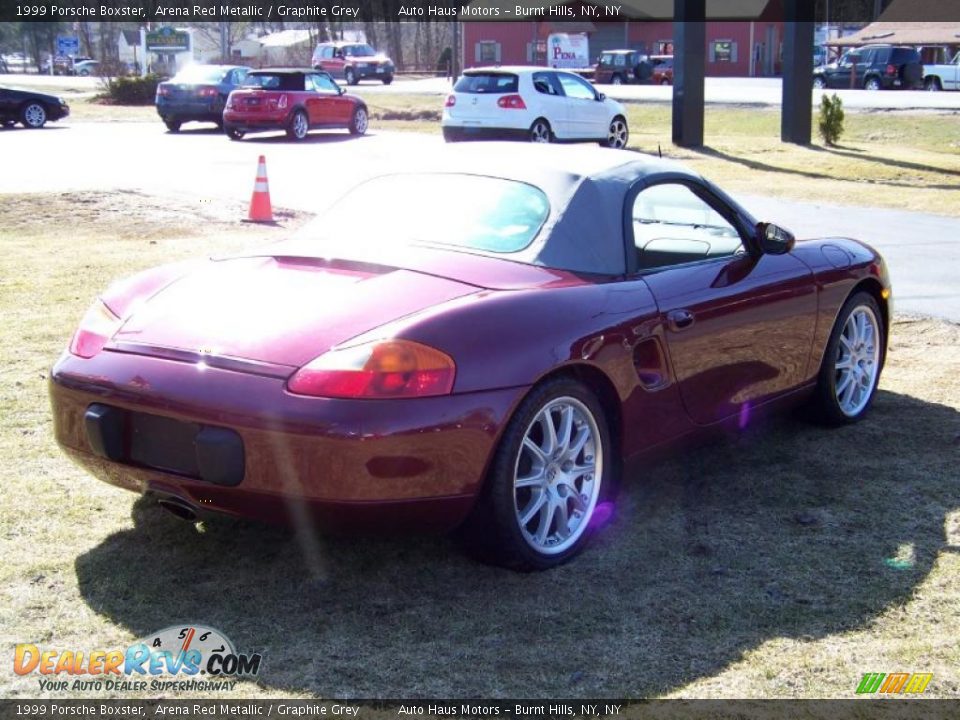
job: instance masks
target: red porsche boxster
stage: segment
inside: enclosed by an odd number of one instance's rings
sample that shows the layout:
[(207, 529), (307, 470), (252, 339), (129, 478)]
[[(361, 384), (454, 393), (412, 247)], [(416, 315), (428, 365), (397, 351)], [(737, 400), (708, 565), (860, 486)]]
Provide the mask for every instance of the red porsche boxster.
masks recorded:
[[(95, 300), (52, 372), (50, 386), (56, 439), (68, 454), (101, 480), (155, 497), (168, 509), (189, 520), (208, 510), (264, 520), (292, 519), (319, 528), (375, 531), (390, 527), (460, 531), (491, 560), (519, 569), (546, 569), (579, 552), (601, 515), (607, 514), (621, 467), (644, 454), (725, 425), (744, 427), (769, 409), (805, 403), (827, 424), (860, 420), (871, 404), (885, 357), (891, 289), (882, 257), (856, 240), (834, 238), (796, 242), (788, 230), (756, 220), (712, 183), (674, 163), (626, 151), (486, 144), (449, 148), (422, 168), (376, 177), (356, 186), (297, 237), (254, 253), (160, 267), (116, 284)], [(378, 197), (378, 213), (369, 213), (369, 197)]]

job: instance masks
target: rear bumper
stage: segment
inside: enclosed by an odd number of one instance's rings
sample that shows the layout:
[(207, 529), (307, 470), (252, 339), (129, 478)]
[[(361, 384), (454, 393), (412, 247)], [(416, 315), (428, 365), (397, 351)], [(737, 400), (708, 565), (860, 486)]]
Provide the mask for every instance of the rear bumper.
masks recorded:
[[(210, 367), (201, 371), (191, 363), (105, 351), (88, 361), (65, 354), (51, 372), (50, 389), (55, 439), (68, 455), (98, 479), (132, 491), (174, 497), (201, 512), (212, 511), (277, 523), (308, 514), (328, 529), (369, 531), (385, 528), (444, 530), (458, 526), (472, 507), (503, 425), (525, 390), (521, 388), (415, 400), (353, 401), (298, 397), (287, 392), (282, 379), (244, 374)], [(163, 423), (236, 435), (242, 448), (240, 477), (225, 475), (232, 484), (222, 484), (207, 472), (196, 472), (184, 455), (195, 451), (190, 438), (178, 440), (178, 430), (165, 431)], [(120, 433), (121, 450), (111, 458), (88, 425), (91, 406), (110, 407), (118, 412), (158, 419), (160, 425), (124, 426)], [(132, 444), (143, 443), (142, 428), (161, 427), (148, 453), (131, 450)], [(237, 456), (228, 446), (224, 456), (206, 451), (207, 458)]]
[(274, 130), (284, 130), (289, 123), (290, 113), (284, 110), (278, 113), (268, 113), (259, 114), (247, 113), (239, 113), (235, 111), (224, 111), (222, 116), (224, 125), (228, 128), (247, 132)]
[(501, 140), (505, 139), (524, 140), (528, 139), (528, 130), (512, 128), (495, 128), (471, 126), (444, 126), (442, 130), (444, 138), (449, 141), (486, 140)]
[(214, 100), (202, 102), (170, 101), (159, 99), (156, 104), (157, 113), (163, 120), (178, 119), (182, 121), (203, 121), (220, 122), (223, 114), (223, 103), (219, 100)]

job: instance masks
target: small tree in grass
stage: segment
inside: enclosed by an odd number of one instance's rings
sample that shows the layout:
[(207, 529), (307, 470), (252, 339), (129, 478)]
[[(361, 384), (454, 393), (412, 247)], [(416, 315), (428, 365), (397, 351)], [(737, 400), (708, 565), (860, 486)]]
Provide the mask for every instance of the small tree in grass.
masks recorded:
[(819, 116), (819, 131), (826, 145), (834, 146), (843, 133), (844, 113), (842, 101), (835, 93), (830, 97), (823, 93), (820, 105)]

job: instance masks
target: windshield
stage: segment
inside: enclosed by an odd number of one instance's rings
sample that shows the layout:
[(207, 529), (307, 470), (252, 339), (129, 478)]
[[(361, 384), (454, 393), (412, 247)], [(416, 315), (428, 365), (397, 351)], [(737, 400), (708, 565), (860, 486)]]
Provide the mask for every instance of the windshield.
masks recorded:
[(226, 73), (225, 69), (218, 66), (196, 65), (186, 67), (182, 70), (173, 78), (172, 82), (206, 82), (217, 83), (223, 78)]
[[(341, 245), (351, 249), (376, 249), (415, 245), (458, 247), (493, 253), (513, 253), (526, 248), (538, 233), (549, 213), (549, 203), (545, 194), (534, 186), (510, 180), (476, 175), (438, 173), (434, 174), (400, 174), (379, 177), (360, 184), (338, 201), (323, 215), (308, 225), (300, 236), (329, 248)], [(371, 212), (372, 202), (377, 211)]]
[(370, 56), (376, 55), (376, 51), (372, 47), (367, 44), (362, 44), (360, 45), (348, 45), (343, 47), (343, 51), (344, 55), (357, 57)]

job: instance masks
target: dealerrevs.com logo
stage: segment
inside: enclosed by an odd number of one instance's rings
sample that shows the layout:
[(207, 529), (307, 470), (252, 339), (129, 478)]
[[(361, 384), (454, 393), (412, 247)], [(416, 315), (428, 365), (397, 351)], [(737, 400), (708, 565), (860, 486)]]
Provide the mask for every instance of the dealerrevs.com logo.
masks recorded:
[(21, 676), (37, 674), (40, 689), (44, 691), (88, 690), (121, 691), (232, 690), (239, 677), (253, 677), (259, 673), (262, 657), (259, 653), (246, 654), (237, 652), (232, 642), (216, 629), (199, 625), (169, 627), (139, 640), (124, 649), (96, 649), (88, 651), (68, 649), (43, 648), (29, 643), (17, 644), (14, 654), (14, 672)]

